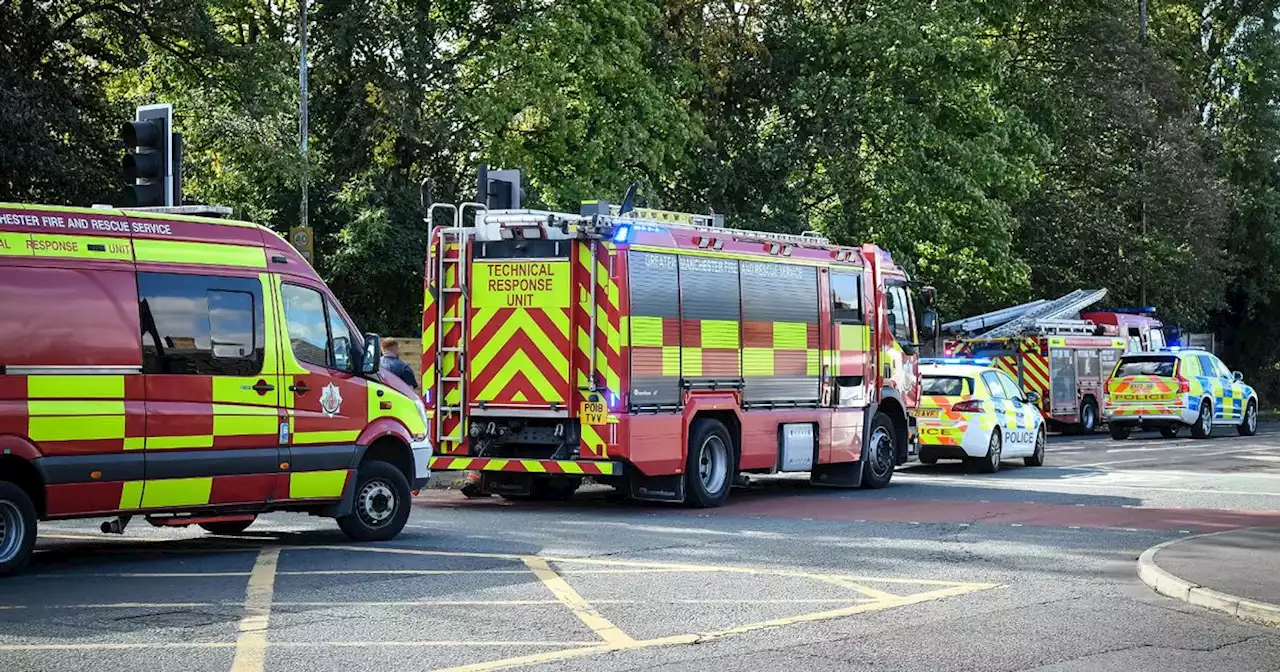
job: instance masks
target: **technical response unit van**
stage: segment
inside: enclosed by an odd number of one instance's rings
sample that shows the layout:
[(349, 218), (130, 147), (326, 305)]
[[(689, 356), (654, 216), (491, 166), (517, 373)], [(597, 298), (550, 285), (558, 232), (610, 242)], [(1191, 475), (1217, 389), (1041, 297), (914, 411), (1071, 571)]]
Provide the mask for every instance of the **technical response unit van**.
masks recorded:
[(38, 520), (114, 516), (102, 530), (120, 532), (131, 516), (142, 515), (155, 525), (199, 525), (214, 533), (238, 533), (264, 511), (283, 510), (333, 517), (352, 540), (383, 540), (397, 535), (409, 515), (411, 492), (425, 485), (430, 455), (425, 409), (412, 390), (395, 376), (380, 376), (376, 335), (362, 336), (309, 264), (276, 233), (251, 223), (130, 211), (0, 204), (0, 513), (0, 575), (17, 570), (30, 558)]
[(629, 208), (625, 215), (604, 203), (587, 203), (579, 214), (434, 204), (428, 213), (452, 212), (454, 225), (433, 229), (426, 272), (423, 369), (437, 450), (433, 470), (478, 470), (481, 491), (513, 498), (561, 499), (570, 496), (585, 476), (612, 485), (634, 499), (718, 506), (743, 473), (810, 472), (813, 481), (825, 485), (884, 487), (897, 466), (916, 452), (912, 411), (918, 402), (917, 333), (932, 328), (932, 311), (919, 328), (906, 273), (876, 246), (842, 247), (815, 235), (785, 235), (725, 228), (715, 217)]

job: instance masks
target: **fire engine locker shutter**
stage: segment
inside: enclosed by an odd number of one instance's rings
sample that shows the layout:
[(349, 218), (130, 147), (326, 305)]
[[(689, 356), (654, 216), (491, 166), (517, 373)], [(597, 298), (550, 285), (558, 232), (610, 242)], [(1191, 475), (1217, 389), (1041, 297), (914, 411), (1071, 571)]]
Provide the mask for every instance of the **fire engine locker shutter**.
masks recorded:
[(741, 323), (738, 261), (695, 256), (679, 256), (679, 276), (681, 292), (681, 369), (682, 381), (695, 387), (733, 385), (741, 385)]
[(1077, 390), (1076, 369), (1074, 351), (1066, 348), (1051, 348), (1050, 364), (1051, 368), (1051, 396), (1052, 412), (1074, 412), (1077, 399)]
[(679, 287), (677, 261), (674, 255), (632, 251), (628, 257), (630, 298), (629, 341), (631, 377), (630, 403), (637, 407), (676, 406), (681, 402), (680, 371)]
[(816, 268), (799, 265), (743, 261), (741, 265), (741, 283), (743, 322), (743, 349), (744, 401), (749, 404), (781, 404), (816, 405), (820, 399), (819, 351), (818, 347), (819, 293)]

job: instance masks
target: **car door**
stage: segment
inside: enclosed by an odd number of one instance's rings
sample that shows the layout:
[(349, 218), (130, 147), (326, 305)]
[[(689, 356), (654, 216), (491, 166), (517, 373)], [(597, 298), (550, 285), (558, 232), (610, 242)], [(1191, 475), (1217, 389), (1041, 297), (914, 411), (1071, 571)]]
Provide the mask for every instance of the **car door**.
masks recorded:
[(1229, 390), (1228, 385), (1230, 381), (1224, 378), (1218, 370), (1216, 357), (1206, 354), (1202, 354), (1195, 357), (1200, 368), (1198, 379), (1201, 384), (1201, 396), (1207, 396), (1212, 400), (1214, 412), (1213, 416), (1215, 421), (1223, 421), (1229, 418), (1230, 411), (1227, 407), (1226, 401)]
[(1220, 359), (1213, 355), (1205, 355), (1213, 364), (1216, 375), (1222, 386), (1222, 395), (1214, 400), (1216, 406), (1221, 399), (1222, 413), (1222, 419), (1227, 420), (1237, 421), (1243, 418), (1246, 392), (1244, 384), (1235, 380), (1234, 374)]
[(991, 401), (991, 412), (995, 419), (996, 426), (1000, 427), (1002, 436), (1007, 444), (1009, 431), (1014, 431), (1016, 415), (1012, 402), (1000, 379), (998, 372), (994, 371), (987, 371), (982, 374), (982, 379)]
[(1034, 448), (1036, 420), (1034, 415), (1038, 413), (1033, 404), (1024, 401), (1025, 393), (1010, 376), (1003, 372), (997, 372), (997, 377), (1000, 381), (1004, 390), (1012, 405), (1012, 427), (1007, 435), (1012, 448), (1016, 449), (1018, 454), (1025, 452), (1030, 453)]
[(289, 416), (289, 461), (291, 465), (287, 499), (326, 499), (340, 496), (357, 453), (356, 440), (367, 424), (368, 398), (366, 381), (355, 372), (353, 349), (359, 347), (354, 331), (326, 292), (316, 285), (290, 278), (280, 282), (280, 292), (285, 344), (283, 404)]

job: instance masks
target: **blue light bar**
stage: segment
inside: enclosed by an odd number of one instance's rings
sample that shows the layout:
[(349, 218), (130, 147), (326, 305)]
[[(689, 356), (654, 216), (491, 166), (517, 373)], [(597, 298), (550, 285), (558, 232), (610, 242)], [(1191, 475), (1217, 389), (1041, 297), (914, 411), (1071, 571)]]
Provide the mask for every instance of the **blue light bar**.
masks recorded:
[(958, 365), (989, 366), (992, 364), (992, 360), (988, 358), (969, 358), (947, 357), (945, 358), (933, 358), (921, 359), (919, 363), (922, 365)]
[(630, 229), (630, 225), (620, 225), (615, 231), (613, 237), (613, 242), (618, 243), (626, 243), (629, 237)]

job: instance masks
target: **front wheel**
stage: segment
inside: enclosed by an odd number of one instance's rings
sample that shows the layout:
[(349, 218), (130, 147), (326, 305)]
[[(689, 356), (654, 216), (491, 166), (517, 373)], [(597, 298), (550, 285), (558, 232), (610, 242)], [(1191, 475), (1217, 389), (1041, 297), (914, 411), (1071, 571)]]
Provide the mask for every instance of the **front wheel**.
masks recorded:
[(1038, 467), (1043, 466), (1045, 459), (1046, 433), (1042, 427), (1036, 438), (1035, 450), (1032, 455), (1024, 458), (1024, 464), (1029, 467)]
[(1179, 432), (1180, 428), (1178, 425), (1167, 425), (1159, 428), (1159, 432), (1163, 438), (1170, 439), (1176, 438)]
[(1196, 421), (1191, 427), (1191, 434), (1194, 439), (1206, 439), (1210, 438), (1212, 434), (1213, 404), (1211, 400), (1206, 399), (1201, 401), (1199, 414)]
[(360, 542), (389, 540), (397, 536), (407, 522), (410, 513), (411, 495), (409, 483), (401, 471), (389, 463), (377, 460), (372, 460), (362, 464), (356, 475), (355, 499), (351, 513), (337, 519), (338, 525), (351, 540)]
[(23, 489), (10, 482), (0, 481), (0, 576), (16, 573), (25, 567), (32, 556), (37, 533), (37, 513), (31, 499)]
[(1240, 436), (1252, 436), (1256, 434), (1258, 421), (1256, 401), (1251, 400), (1248, 404), (1242, 423), (1236, 428)]
[(691, 429), (687, 452), (685, 476), (686, 504), (696, 508), (710, 508), (720, 506), (727, 498), (736, 468), (733, 443), (728, 431), (722, 423), (714, 419), (704, 418), (696, 421)]
[(865, 453), (862, 458), (865, 464), (862, 482), (863, 488), (878, 489), (886, 487), (892, 479), (896, 450), (895, 440), (896, 432), (892, 420), (885, 413), (877, 413), (873, 418), (869, 431), (870, 432)]

